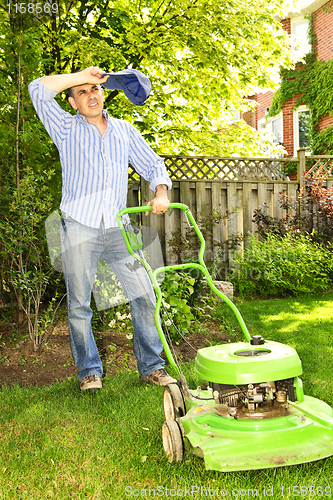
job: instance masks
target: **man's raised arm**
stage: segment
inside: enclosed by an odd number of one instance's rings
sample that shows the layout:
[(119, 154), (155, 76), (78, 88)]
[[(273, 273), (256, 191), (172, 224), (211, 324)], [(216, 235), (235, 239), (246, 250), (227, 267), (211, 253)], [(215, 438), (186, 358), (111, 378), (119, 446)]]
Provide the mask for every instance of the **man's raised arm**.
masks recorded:
[(97, 67), (89, 67), (77, 73), (69, 74), (52, 75), (43, 77), (40, 80), (40, 82), (52, 91), (59, 93), (67, 89), (78, 85), (89, 84), (100, 84), (106, 82), (109, 76), (109, 75), (103, 78), (99, 78), (104, 72)]

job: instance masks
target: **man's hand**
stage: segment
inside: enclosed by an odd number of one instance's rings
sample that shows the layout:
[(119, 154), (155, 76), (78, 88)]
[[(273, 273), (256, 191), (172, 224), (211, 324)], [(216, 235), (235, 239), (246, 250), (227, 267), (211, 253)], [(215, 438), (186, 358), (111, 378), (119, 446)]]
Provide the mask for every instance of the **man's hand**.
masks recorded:
[[(170, 202), (168, 199), (167, 194), (167, 186), (161, 184), (156, 187), (156, 193), (154, 199), (148, 202), (147, 204), (148, 206), (152, 205), (152, 213), (155, 214), (164, 214), (167, 210), (169, 206)], [(147, 216), (150, 212), (146, 212), (145, 215)]]
[(104, 76), (106, 77), (101, 78), (101, 75), (105, 73), (104, 71), (97, 67), (92, 66), (87, 68), (82, 71), (81, 72), (82, 80), (87, 84), (100, 84), (106, 82), (109, 77), (109, 75)]

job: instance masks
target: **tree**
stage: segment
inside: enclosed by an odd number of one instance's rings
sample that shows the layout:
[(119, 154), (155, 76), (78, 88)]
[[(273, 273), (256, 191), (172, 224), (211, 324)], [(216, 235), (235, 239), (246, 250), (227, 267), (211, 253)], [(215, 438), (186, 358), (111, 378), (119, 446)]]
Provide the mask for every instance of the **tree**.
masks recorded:
[[(73, 2), (64, 2), (60, 0), (55, 4), (60, 12), (33, 16), (33, 26), (28, 26), (27, 31), (38, 30), (40, 42), (38, 70), (35, 75), (75, 71), (90, 65), (97, 65), (106, 70), (118, 70), (130, 67), (140, 69), (150, 77), (154, 88), (145, 108), (136, 108), (118, 91), (110, 91), (106, 100), (106, 105), (113, 116), (128, 119), (133, 122), (160, 153), (178, 153), (202, 152), (215, 155), (223, 153), (216, 138), (216, 129), (226, 129), (228, 123), (221, 118), (231, 109), (246, 109), (251, 104), (245, 97), (256, 87), (266, 88), (274, 85), (274, 77), (280, 65), (289, 67), (293, 62), (290, 54), (287, 37), (275, 17), (283, 12), (283, 0), (250, 0), (245, 3), (240, 0), (229, 0), (223, 3), (212, 0), (136, 0), (93, 0)], [(227, 133), (232, 135), (233, 128)]]
[[(0, 39), (0, 84), (2, 91), (0, 97), (0, 145), (1, 149), (0, 170), (0, 216), (3, 222), (10, 211), (14, 196), (20, 198), (21, 184), (26, 185), (25, 181), (27, 168), (33, 169), (37, 176), (60, 162), (57, 158), (55, 148), (44, 130), (40, 127), (27, 90), (27, 84), (39, 70), (41, 57), (41, 49), (39, 24), (30, 17), (18, 16), (10, 16), (0, 9), (0, 21), (2, 37)], [(20, 326), (23, 320), (22, 289), (18, 287), (9, 279), (11, 263), (14, 256), (9, 250), (7, 238), (3, 225), (0, 229), (0, 300), (4, 303), (5, 289), (11, 296), (12, 302), (15, 295), (17, 302), (17, 321)], [(59, 181), (59, 175), (48, 184), (48, 191), (54, 203), (58, 201), (57, 196)], [(34, 237), (40, 238), (43, 232), (43, 221), (39, 220), (39, 224), (34, 223)], [(24, 232), (24, 228), (14, 235), (15, 240), (19, 242)], [(23, 221), (18, 219), (16, 228), (22, 225)], [(11, 243), (13, 249), (16, 244), (13, 239)], [(22, 255), (23, 261), (26, 256)]]

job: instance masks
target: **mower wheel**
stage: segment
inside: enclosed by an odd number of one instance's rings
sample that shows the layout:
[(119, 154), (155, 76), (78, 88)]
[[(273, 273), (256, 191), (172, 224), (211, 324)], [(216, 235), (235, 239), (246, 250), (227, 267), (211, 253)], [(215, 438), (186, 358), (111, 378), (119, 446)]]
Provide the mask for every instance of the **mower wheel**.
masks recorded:
[(186, 412), (184, 400), (180, 389), (177, 384), (169, 384), (164, 387), (163, 398), (163, 407), (165, 419), (166, 421), (175, 420), (180, 417), (185, 416)]
[(184, 450), (184, 446), (182, 434), (177, 421), (173, 420), (168, 420), (163, 423), (162, 430), (162, 434), (163, 446), (168, 459), (170, 463), (174, 461), (180, 462), (183, 460)]

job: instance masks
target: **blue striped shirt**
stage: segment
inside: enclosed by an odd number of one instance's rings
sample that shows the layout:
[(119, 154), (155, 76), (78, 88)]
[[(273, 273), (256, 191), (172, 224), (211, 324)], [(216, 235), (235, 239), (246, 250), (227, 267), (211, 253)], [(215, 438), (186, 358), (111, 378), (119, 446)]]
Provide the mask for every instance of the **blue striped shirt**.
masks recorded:
[(107, 128), (103, 136), (96, 126), (90, 123), (79, 112), (74, 116), (62, 109), (54, 98), (57, 94), (41, 83), (39, 78), (30, 83), (29, 92), (34, 106), (39, 117), (59, 151), (62, 168), (62, 198), (60, 207), (62, 211), (82, 224), (95, 228), (99, 227), (103, 216), (106, 228), (117, 226), (116, 215), (120, 210), (126, 207), (128, 184), (128, 172), (129, 162), (133, 165), (136, 171), (150, 183), (150, 190), (155, 191), (157, 185), (164, 184), (171, 188), (171, 181), (168, 175), (163, 161), (150, 147), (145, 141), (135, 127), (128, 122), (110, 117), (105, 109), (103, 113), (107, 121)]

